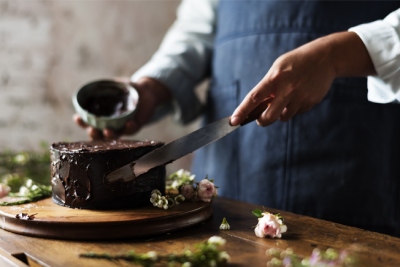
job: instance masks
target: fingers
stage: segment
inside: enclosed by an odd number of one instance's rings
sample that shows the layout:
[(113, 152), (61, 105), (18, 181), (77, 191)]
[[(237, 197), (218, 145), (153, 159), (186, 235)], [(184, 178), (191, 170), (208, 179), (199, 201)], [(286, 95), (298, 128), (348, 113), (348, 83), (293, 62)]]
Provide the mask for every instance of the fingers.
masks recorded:
[(123, 131), (123, 134), (126, 135), (131, 135), (135, 133), (139, 130), (140, 127), (139, 126), (135, 121), (131, 120), (127, 122)]
[(284, 110), (288, 104), (289, 99), (280, 97), (275, 97), (272, 101), (268, 108), (261, 115), (257, 120), (257, 124), (264, 127), (269, 125), (273, 123), (280, 118), (281, 115)]
[(85, 129), (85, 128), (89, 127), (88, 126), (81, 118), (78, 114), (74, 114), (72, 118), (75, 123), (80, 127)]
[(105, 129), (103, 129), (102, 134), (105, 140), (110, 140), (117, 139), (119, 138), (119, 134), (114, 130), (107, 128)]
[(257, 119), (257, 124), (263, 127), (267, 126), (273, 123), (278, 120), (286, 122), (292, 118), (296, 115), (307, 111), (311, 109), (313, 105), (311, 104), (304, 104), (303, 105), (304, 101), (302, 101), (303, 97), (301, 97), (296, 94), (278, 94), (274, 97), (269, 96), (265, 97), (264, 94), (258, 94), (263, 96), (258, 98), (257, 88), (255, 88), (247, 95), (241, 104), (237, 107), (232, 116), (230, 122), (232, 126), (238, 125), (245, 121), (252, 114), (254, 114), (254, 111), (261, 106), (258, 99), (262, 99), (264, 103), (265, 101), (270, 103), (261, 114)]
[(87, 133), (92, 140), (98, 140), (103, 139), (103, 135), (102, 132), (92, 127), (87, 127), (86, 129)]
[(260, 82), (256, 87), (249, 92), (239, 106), (236, 108), (231, 117), (230, 123), (233, 127), (234, 126), (238, 125), (244, 121), (254, 109), (258, 107), (261, 103), (265, 101), (269, 98), (271, 98), (271, 96), (269, 92)]
[(103, 130), (103, 135), (106, 140), (117, 139), (121, 137), (123, 135), (131, 135), (137, 132), (140, 128), (140, 127), (135, 121), (131, 120), (127, 121), (122, 129), (118, 130), (109, 129), (107, 128)]
[(285, 122), (290, 120), (292, 118), (297, 114), (299, 113), (299, 107), (296, 103), (296, 105), (292, 104), (290, 104), (286, 107), (285, 107), (281, 114), (279, 118), (280, 120)]
[[(100, 131), (86, 124), (78, 114), (74, 114), (73, 117), (73, 121), (80, 127), (84, 129), (86, 129), (86, 131), (88, 135), (92, 140), (96, 140), (103, 139), (108, 136), (105, 135)], [(110, 132), (106, 134), (109, 136), (111, 136)]]
[(230, 122), (232, 126), (234, 126), (238, 125), (247, 118), (250, 113), (264, 100), (259, 91), (255, 88), (247, 95), (240, 105), (236, 108), (231, 117), (231, 121)]
[(313, 106), (311, 105), (306, 105), (302, 107), (298, 110), (297, 114), (301, 114), (306, 112), (312, 109)]
[(282, 97), (278, 95), (275, 98), (274, 95), (271, 91), (272, 85), (265, 83), (266, 84), (260, 83), (249, 93), (238, 107), (237, 107), (232, 115), (230, 122), (232, 126), (238, 125), (247, 119), (250, 114), (256, 110), (262, 103), (268, 102), (269, 104), (262, 113), (258, 116), (257, 121), (258, 125), (263, 126), (267, 126), (279, 119), (283, 111), (289, 103), (290, 99), (286, 97)]
[[(312, 105), (303, 105), (302, 101), (295, 97), (283, 97), (278, 95), (276, 98), (268, 97), (263, 101), (269, 103), (268, 107), (264, 105), (264, 111), (258, 113), (257, 122), (258, 125), (264, 127), (269, 125), (273, 123), (278, 120), (286, 122), (292, 118), (296, 115), (307, 111), (311, 109)], [(258, 106), (253, 107), (252, 104), (249, 104), (246, 99), (242, 103), (235, 111), (232, 116), (230, 123), (234, 126), (242, 123), (241, 117), (235, 114), (245, 114), (246, 112), (247, 104), (251, 107), (248, 109), (253, 109), (248, 116), (244, 121), (244, 122), (248, 121), (248, 117), (254, 116), (255, 111), (261, 107), (262, 103)], [(245, 107), (242, 110), (242, 105)]]

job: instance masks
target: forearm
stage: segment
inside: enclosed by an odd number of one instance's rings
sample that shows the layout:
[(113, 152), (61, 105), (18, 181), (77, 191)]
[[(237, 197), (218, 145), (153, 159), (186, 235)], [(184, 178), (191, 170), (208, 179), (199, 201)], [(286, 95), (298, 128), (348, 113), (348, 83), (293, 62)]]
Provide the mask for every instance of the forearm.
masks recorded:
[(279, 119), (286, 122), (296, 114), (307, 111), (320, 102), (327, 93), (334, 79), (338, 77), (349, 76), (365, 76), (375, 74), (375, 70), (368, 52), (360, 38), (354, 32), (341, 32), (319, 38), (296, 49), (282, 55), (276, 60), (262, 80), (252, 89), (232, 115), (231, 125), (237, 125), (247, 117), (249, 113), (267, 99), (272, 99), (270, 105), (258, 119), (259, 125), (266, 126)]
[[(339, 32), (322, 37), (304, 45), (289, 53), (301, 53), (307, 62), (323, 62), (326, 69), (333, 73), (335, 77), (345, 77), (362, 76), (375, 75), (376, 73), (375, 69), (370, 56), (364, 44), (357, 34), (353, 32)], [(316, 56), (318, 58), (311, 59)]]
[(341, 32), (325, 36), (327, 37), (322, 38), (321, 42), (326, 42), (326, 45), (331, 47), (326, 51), (331, 51), (330, 55), (335, 72), (335, 77), (344, 77), (365, 76), (376, 75), (376, 71), (368, 51), (359, 36), (353, 32)]

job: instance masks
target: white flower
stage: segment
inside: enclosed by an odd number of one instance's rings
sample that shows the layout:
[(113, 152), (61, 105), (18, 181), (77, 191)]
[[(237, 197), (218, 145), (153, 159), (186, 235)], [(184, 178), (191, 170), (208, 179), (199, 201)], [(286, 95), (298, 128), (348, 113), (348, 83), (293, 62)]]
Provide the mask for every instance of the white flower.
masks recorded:
[(212, 198), (213, 197), (217, 195), (217, 190), (212, 182), (207, 179), (204, 179), (198, 183), (197, 192), (198, 198), (201, 200), (205, 202), (210, 202)]
[(185, 171), (184, 169), (179, 169), (176, 173), (176, 174), (178, 177), (182, 177)]
[(32, 184), (31, 190), (36, 190), (40, 188), (38, 186), (34, 184), (33, 186)]
[(182, 195), (180, 194), (174, 198), (175, 202), (175, 204), (178, 204), (184, 201), (185, 199), (186, 198)]
[[(189, 181), (194, 181), (195, 177), (194, 173), (193, 175), (192, 173), (189, 177)], [(189, 172), (189, 174), (190, 174), (190, 173)]]
[(151, 194), (150, 202), (154, 205), (153, 206), (159, 207), (163, 205), (162, 199), (161, 198), (161, 194), (159, 190), (156, 189), (152, 191)]
[(196, 175), (192, 175), (189, 171), (182, 169), (181, 169), (177, 171), (176, 174), (179, 178), (186, 178), (190, 180), (194, 180), (195, 176)]
[(26, 184), (25, 184), (27, 188), (29, 188), (33, 185), (33, 181), (30, 179), (29, 178), (26, 182)]
[(7, 196), (11, 190), (11, 189), (8, 185), (1, 183), (0, 184), (0, 198)]
[(226, 242), (226, 240), (218, 236), (213, 236), (208, 239), (208, 243), (217, 245), (221, 246), (225, 244)]
[(189, 262), (186, 262), (182, 264), (181, 267), (190, 267), (193, 265)]
[(230, 262), (230, 258), (229, 254), (225, 251), (221, 251), (218, 256), (218, 260), (224, 262), (228, 262), (226, 263)]
[(176, 179), (179, 180), (190, 179), (189, 176), (190, 178), (191, 174), (190, 172), (183, 169), (181, 169), (176, 172), (175, 173)]
[(216, 267), (217, 266), (217, 262), (214, 260), (210, 260), (209, 265), (211, 267)]
[(158, 257), (156, 252), (154, 251), (150, 251), (146, 253), (146, 256), (150, 259), (154, 261), (157, 261)]
[(225, 217), (224, 217), (222, 222), (220, 226), (220, 229), (223, 230), (229, 230), (230, 228), (230, 226)]
[(160, 195), (162, 195), (160, 191), (157, 189), (153, 189), (155, 190), (152, 190), (151, 194), (153, 197), (153, 194), (158, 195), (162, 196)]
[(28, 195), (30, 191), (27, 187), (23, 186), (21, 186), (19, 190), (19, 193), (17, 193), (21, 196), (25, 196)]
[(177, 189), (179, 187), (180, 183), (178, 180), (174, 180), (171, 185), (172, 188)]
[(286, 233), (287, 229), (287, 226), (283, 224), (282, 220), (280, 219), (276, 216), (272, 214), (265, 212), (264, 212), (262, 217), (257, 220), (259, 220), (257, 225), (254, 231), (255, 231), (255, 235), (259, 237), (264, 237), (269, 236), (273, 238), (277, 237), (281, 239), (282, 233)]
[(19, 154), (14, 157), (15, 162), (21, 164), (25, 164), (28, 160), (28, 156), (24, 154)]

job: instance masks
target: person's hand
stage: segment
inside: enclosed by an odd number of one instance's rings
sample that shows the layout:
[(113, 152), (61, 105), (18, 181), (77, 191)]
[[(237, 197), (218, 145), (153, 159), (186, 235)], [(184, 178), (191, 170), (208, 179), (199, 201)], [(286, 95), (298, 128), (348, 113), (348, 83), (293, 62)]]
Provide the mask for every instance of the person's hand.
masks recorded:
[(249, 114), (253, 110), (261, 103), (268, 99), (272, 99), (269, 106), (260, 116), (256, 122), (261, 126), (267, 126), (279, 119), (283, 121), (287, 121), (297, 114), (307, 111), (320, 102), (327, 93), (334, 79), (341, 76), (359, 76), (363, 75), (374, 74), (375, 70), (368, 53), (360, 38), (354, 32), (343, 32), (324, 37), (304, 45), (279, 57), (274, 63), (263, 79), (250, 91), (242, 102), (233, 113), (231, 117), (231, 124), (234, 126), (240, 124)]
[[(146, 77), (140, 79), (135, 83), (131, 83), (132, 85), (137, 91), (139, 95), (139, 101), (133, 119), (126, 122), (124, 128), (118, 131), (115, 131), (111, 129), (105, 129), (101, 131), (89, 126), (76, 114), (74, 114), (73, 119), (75, 123), (86, 130), (91, 139), (116, 139), (123, 135), (130, 135), (135, 133), (140, 130), (143, 125), (149, 121), (157, 107), (167, 102), (171, 99), (170, 91), (162, 84), (156, 80)], [(129, 79), (117, 79), (117, 81), (122, 82), (129, 83)]]

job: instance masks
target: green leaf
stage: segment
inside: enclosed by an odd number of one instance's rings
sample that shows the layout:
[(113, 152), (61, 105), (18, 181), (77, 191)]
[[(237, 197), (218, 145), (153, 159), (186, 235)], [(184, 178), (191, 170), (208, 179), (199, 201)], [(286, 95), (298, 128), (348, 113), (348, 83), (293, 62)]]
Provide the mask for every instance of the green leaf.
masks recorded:
[(260, 209), (255, 209), (257, 210), (253, 210), (252, 212), (255, 216), (259, 218), (263, 217), (262, 212)]

